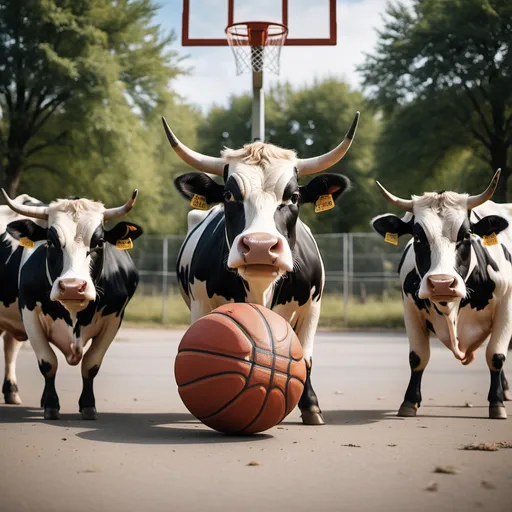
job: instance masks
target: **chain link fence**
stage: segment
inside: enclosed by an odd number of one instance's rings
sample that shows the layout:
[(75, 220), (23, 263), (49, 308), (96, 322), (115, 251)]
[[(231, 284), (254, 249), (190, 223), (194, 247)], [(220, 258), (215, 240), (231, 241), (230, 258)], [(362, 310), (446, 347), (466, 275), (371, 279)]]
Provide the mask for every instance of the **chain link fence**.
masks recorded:
[[(344, 323), (347, 324), (348, 305), (350, 301), (366, 302), (370, 297), (384, 300), (400, 297), (400, 290), (397, 269), (404, 246), (406, 242), (401, 240), (398, 247), (385, 243), (381, 237), (374, 233), (335, 233), (315, 236), (324, 262), (326, 273), (325, 293), (344, 297)], [(179, 293), (175, 267), (177, 258), (184, 236), (170, 235), (168, 236), (144, 236), (137, 240), (131, 253), (140, 274), (140, 284), (136, 294), (162, 298), (162, 322), (165, 322), (166, 301), (172, 296)]]

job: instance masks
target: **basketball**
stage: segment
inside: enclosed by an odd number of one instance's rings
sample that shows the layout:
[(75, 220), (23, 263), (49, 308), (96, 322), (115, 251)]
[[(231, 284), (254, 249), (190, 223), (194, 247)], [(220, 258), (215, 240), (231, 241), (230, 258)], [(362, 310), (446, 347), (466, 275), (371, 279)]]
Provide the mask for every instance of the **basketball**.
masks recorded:
[(255, 433), (264, 431), (280, 423), (296, 406), (303, 391), (306, 375), (306, 369), (300, 343), (289, 323), (276, 313), (259, 305), (240, 303), (234, 303), (221, 306), (192, 324), (181, 340), (175, 362), (175, 376), (180, 396), (188, 410), (203, 423), (213, 429), (226, 433)]

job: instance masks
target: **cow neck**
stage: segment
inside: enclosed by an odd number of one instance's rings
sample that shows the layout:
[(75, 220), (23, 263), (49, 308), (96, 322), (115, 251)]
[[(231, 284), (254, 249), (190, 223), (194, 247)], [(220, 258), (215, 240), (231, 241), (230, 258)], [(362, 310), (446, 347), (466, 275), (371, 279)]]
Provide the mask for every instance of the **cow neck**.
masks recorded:
[(247, 293), (247, 298), (246, 302), (257, 304), (265, 307), (270, 308), (272, 303), (274, 288), (274, 282), (269, 283), (268, 281), (264, 280), (251, 280), (248, 287), (244, 285), (246, 289)]

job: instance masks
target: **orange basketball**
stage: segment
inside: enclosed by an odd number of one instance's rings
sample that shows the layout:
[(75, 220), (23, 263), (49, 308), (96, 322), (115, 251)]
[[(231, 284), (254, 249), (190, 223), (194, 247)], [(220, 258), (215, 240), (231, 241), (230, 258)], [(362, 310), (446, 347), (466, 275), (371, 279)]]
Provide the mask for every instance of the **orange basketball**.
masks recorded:
[(254, 433), (266, 430), (280, 423), (296, 406), (303, 391), (306, 375), (306, 369), (300, 343), (289, 323), (276, 313), (259, 305), (240, 303), (223, 305), (196, 321), (187, 331), (180, 343), (175, 363), (175, 376), (181, 398), (189, 411), (207, 426), (224, 433)]

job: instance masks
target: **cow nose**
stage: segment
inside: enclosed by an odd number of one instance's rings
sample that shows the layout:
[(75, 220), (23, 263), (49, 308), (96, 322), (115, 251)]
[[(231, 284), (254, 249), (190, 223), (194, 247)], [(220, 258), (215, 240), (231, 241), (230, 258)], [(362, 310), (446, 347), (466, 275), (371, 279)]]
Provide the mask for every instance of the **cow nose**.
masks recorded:
[(253, 264), (274, 265), (282, 250), (282, 241), (276, 236), (264, 233), (255, 233), (241, 237), (239, 248), (245, 263), (249, 265)]
[(443, 274), (438, 274), (436, 275), (430, 275), (428, 279), (428, 284), (430, 292), (435, 296), (449, 296), (456, 295), (457, 280), (454, 276)]
[(83, 299), (83, 296), (87, 287), (87, 283), (84, 279), (70, 278), (64, 278), (59, 280), (60, 299), (69, 300), (79, 300)]

